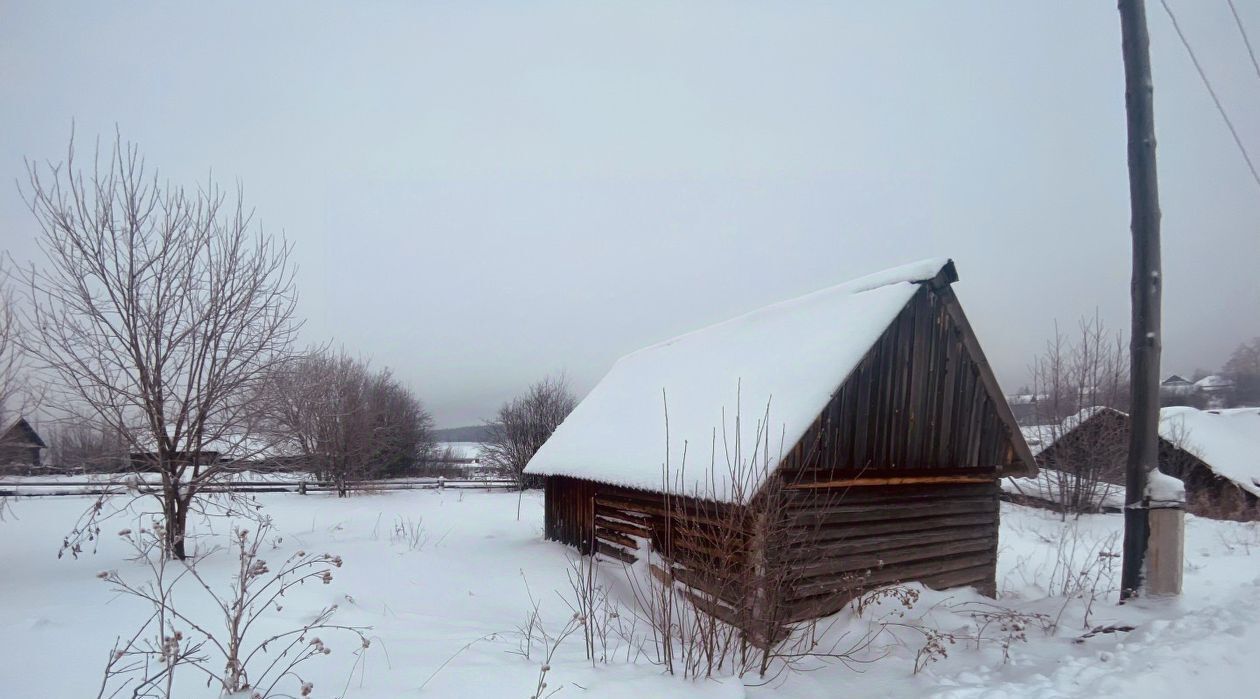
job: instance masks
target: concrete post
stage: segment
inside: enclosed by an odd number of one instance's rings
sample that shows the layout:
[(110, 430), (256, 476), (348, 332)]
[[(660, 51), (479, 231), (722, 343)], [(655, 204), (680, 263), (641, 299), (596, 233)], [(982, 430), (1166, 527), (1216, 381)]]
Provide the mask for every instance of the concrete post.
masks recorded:
[(1181, 595), (1183, 582), (1184, 508), (1180, 503), (1153, 504), (1149, 510), (1149, 537), (1145, 565), (1145, 594), (1152, 597)]

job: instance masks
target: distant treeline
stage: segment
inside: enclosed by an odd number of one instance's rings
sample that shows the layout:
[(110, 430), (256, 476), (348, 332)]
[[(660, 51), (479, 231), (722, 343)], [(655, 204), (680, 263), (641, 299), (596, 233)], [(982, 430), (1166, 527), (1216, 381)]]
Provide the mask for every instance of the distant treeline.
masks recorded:
[(489, 425), (471, 425), (467, 426), (439, 429), (432, 430), (434, 441), (439, 442), (484, 442), (489, 441), (493, 428)]

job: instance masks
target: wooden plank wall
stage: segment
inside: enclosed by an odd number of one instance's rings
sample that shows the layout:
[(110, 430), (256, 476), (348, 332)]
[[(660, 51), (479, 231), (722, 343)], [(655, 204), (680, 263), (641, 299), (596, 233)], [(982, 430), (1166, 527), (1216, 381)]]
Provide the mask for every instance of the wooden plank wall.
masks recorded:
[(767, 551), (771, 567), (786, 570), (781, 600), (788, 622), (836, 612), (859, 592), (898, 582), (918, 581), (938, 589), (972, 584), (991, 596), (995, 591), (996, 562), (998, 542), (999, 488), (995, 480), (973, 483), (791, 489), (785, 490), (784, 524)]
[[(693, 587), (707, 591), (720, 599), (730, 598), (736, 582), (746, 581), (751, 528), (745, 509), (730, 505), (672, 496), (564, 477), (547, 477), (545, 486), (546, 510), (545, 537), (577, 547), (584, 554), (593, 548), (600, 554), (629, 564), (636, 561), (641, 542), (646, 542), (670, 564), (670, 573)], [(705, 579), (699, 571), (721, 570), (730, 580)]]
[(835, 394), (801, 440), (785, 456), (782, 470), (810, 479), (829, 478), (828, 472), (885, 469), (989, 468), (998, 464), (1015, 464), (1016, 458), (1010, 435), (980, 377), (979, 368), (945, 299), (923, 285)]

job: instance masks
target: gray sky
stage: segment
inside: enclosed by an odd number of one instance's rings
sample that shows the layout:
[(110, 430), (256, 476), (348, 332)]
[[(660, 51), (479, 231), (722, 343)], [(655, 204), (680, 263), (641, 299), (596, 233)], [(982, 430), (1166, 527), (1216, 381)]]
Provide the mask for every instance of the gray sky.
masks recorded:
[[(12, 183), (24, 174), (23, 156), (61, 159), (73, 119), (83, 144), (118, 127), (171, 179), (192, 185), (211, 170), (228, 184), (239, 178), (264, 227), (295, 242), (306, 340), (335, 342), (396, 370), (421, 396), (442, 426), (476, 422), (537, 377), (564, 370), (580, 393), (589, 389), (617, 357), (646, 344), (868, 272), (928, 256), (953, 256), (963, 279), (956, 287), (1006, 390), (1017, 389), (1057, 319), (1066, 326), (1097, 309), (1112, 328), (1128, 329), (1129, 244), (1123, 85), (1115, 2), (689, 3), (660, 2), (416, 3), (65, 3), (0, 1), (0, 181), (0, 245), (20, 259), (31, 257), (34, 222)], [(1165, 372), (1218, 367), (1238, 341), (1260, 334), (1260, 194), (1156, 0), (1150, 7), (1164, 232)], [(1225, 4), (1170, 0), (1246, 142), (1260, 158), (1260, 84)], [(1254, 42), (1260, 41), (1260, 5), (1238, 2)]]

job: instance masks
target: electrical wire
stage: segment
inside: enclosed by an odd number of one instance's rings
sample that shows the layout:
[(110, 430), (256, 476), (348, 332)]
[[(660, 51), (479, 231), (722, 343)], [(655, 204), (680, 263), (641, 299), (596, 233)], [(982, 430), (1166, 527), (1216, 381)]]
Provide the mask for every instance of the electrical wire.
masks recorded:
[(1174, 29), (1227, 127), (1256, 184), (1260, 187), (1260, 174), (1249, 155), (1239, 135), (1195, 53), (1166, 0), (1159, 1), (1171, 21)]

